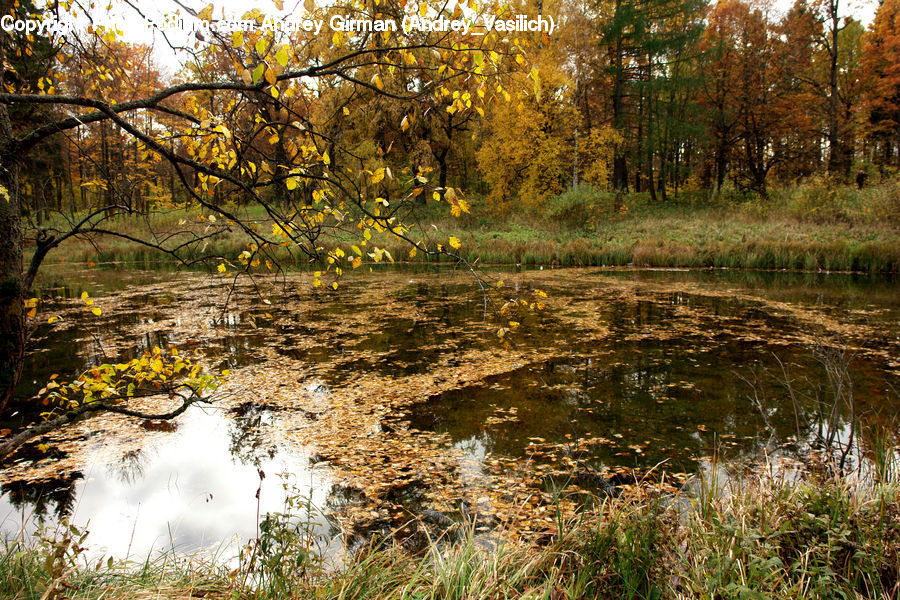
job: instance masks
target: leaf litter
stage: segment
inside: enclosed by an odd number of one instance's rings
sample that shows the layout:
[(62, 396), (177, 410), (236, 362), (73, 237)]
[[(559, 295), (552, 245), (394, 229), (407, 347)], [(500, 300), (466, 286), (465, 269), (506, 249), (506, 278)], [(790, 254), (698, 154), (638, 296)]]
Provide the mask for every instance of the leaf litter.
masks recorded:
[[(649, 480), (662, 492), (680, 487), (688, 474), (635, 467), (633, 459), (666, 442), (659, 439), (632, 439), (617, 431), (591, 431), (554, 441), (532, 436), (517, 455), (486, 452), (477, 458), (458, 445), (449, 433), (413, 427), (410, 415), (452, 393), (499, 388), (498, 378), (542, 365), (559, 356), (604, 362), (607, 370), (624, 367), (607, 345), (681, 342), (684, 360), (723, 339), (791, 348), (812, 345), (826, 335), (842, 339), (852, 350), (884, 366), (885, 377), (897, 377), (898, 336), (885, 336), (877, 310), (845, 318), (826, 307), (772, 299), (747, 289), (680, 281), (673, 283), (624, 279), (601, 270), (571, 270), (503, 274), (508, 287), (537, 286), (550, 291), (550, 312), (523, 323), (516, 334), (498, 341), (490, 324), (481, 324), (480, 301), (464, 274), (379, 273), (370, 280), (349, 278), (339, 291), (313, 289), (310, 275), (238, 284), (231, 298), (221, 282), (191, 274), (102, 296), (103, 315), (84, 323), (77, 301), (56, 301), (53, 309), (62, 319), (40, 339), (52, 344), (53, 335), (80, 327), (89, 332), (75, 341), (82, 359), (100, 343), (105, 354), (118, 357), (146, 346), (143, 340), (162, 336), (167, 344), (203, 353), (209, 368), (233, 368), (214, 405), (229, 414), (251, 404), (270, 408), (275, 417), (263, 426), (265, 436), (274, 442), (307, 448), (349, 499), (332, 515), (347, 537), (379, 531), (416, 530), (428, 514), (474, 514), (483, 529), (498, 528), (512, 537), (535, 540), (555, 531), (558, 515), (572, 516), (586, 499), (600, 492), (644, 495)], [(0, 483), (51, 480), (79, 470), (87, 462), (113, 462), (151, 441), (163, 442), (168, 429), (105, 413), (44, 436), (39, 442), (55, 449), (45, 457), (22, 454), (0, 471)], [(525, 416), (519, 407), (494, 404), (480, 424), (484, 432), (519, 428)], [(704, 393), (693, 381), (668, 381), (649, 386), (657, 405)], [(591, 418), (604, 409), (604, 399), (597, 398), (576, 412)], [(168, 398), (143, 398), (141, 409), (170, 409)], [(567, 388), (535, 380), (519, 391), (524, 399), (534, 388)], [(612, 326), (622, 316), (631, 321), (626, 328)], [(695, 435), (705, 435), (706, 425), (700, 424)], [(725, 436), (724, 445), (740, 445)]]

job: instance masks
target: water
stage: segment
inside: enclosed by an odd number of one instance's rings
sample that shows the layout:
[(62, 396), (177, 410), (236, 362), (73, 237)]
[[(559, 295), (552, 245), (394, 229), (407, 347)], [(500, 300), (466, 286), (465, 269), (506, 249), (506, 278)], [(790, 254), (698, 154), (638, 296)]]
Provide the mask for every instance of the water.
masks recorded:
[[(289, 495), (306, 497), (330, 518), (316, 517), (319, 532), (348, 540), (397, 527), (431, 511), (476, 514), (486, 527), (501, 522), (527, 532), (546, 526), (541, 511), (562, 490), (565, 509), (609, 478), (613, 482), (646, 472), (691, 473), (708, 468), (711, 455), (741, 466), (775, 455), (794, 456), (813, 438), (828, 391), (820, 347), (847, 347), (856, 409), (866, 424), (856, 454), (865, 455), (872, 445), (865, 432), (887, 424), (893, 436), (900, 402), (900, 287), (895, 279), (849, 275), (583, 269), (489, 273), (504, 282), (502, 297), (539, 286), (550, 294), (548, 311), (524, 314), (519, 328), (501, 340), (496, 322), (484, 317), (482, 296), (464, 273), (398, 269), (346, 278), (337, 292), (313, 290), (308, 273), (236, 288), (230, 299), (227, 281), (194, 274), (138, 272), (56, 273), (44, 280), (45, 313), (63, 315), (59, 326), (39, 328), (21, 394), (31, 396), (55, 373), (65, 380), (92, 364), (131, 357), (157, 345), (203, 354), (207, 367), (234, 370), (230, 383), (211, 407), (192, 409), (173, 423), (143, 423), (105, 415), (28, 445), (0, 473), (0, 529), (9, 536), (29, 517), (70, 515), (79, 523), (89, 522), (91, 546), (117, 556), (145, 556), (154, 549), (232, 548), (256, 534), (257, 513), (282, 510)], [(37, 417), (27, 403), (6, 419), (12, 428)], [(102, 318), (91, 317), (77, 296), (87, 290), (103, 310)], [(534, 512), (509, 520), (510, 511), (525, 499)], [(835, 426), (846, 439), (850, 416), (842, 411)], [(798, 402), (789, 402), (788, 380)]]

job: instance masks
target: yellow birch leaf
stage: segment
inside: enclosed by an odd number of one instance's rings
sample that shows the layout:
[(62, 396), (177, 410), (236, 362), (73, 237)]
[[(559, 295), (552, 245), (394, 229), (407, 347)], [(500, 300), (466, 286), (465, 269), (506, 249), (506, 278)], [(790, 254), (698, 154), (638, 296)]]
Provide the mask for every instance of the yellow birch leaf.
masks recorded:
[(213, 10), (214, 8), (213, 4), (209, 4), (197, 14), (197, 18), (203, 21), (208, 21), (211, 19)]
[(283, 67), (287, 65), (289, 57), (287, 50), (282, 46), (276, 53), (275, 57), (278, 63)]
[(266, 66), (264, 63), (260, 63), (254, 70), (252, 74), (252, 83), (255, 84), (259, 82), (263, 75), (265, 71)]

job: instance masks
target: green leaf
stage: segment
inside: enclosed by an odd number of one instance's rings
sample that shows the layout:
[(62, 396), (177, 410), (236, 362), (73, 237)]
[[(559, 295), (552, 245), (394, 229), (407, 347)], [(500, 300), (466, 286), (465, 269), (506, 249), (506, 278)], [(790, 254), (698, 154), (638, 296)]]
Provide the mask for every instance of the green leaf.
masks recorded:
[(282, 46), (276, 53), (275, 57), (278, 62), (282, 67), (286, 67), (289, 57), (287, 50)]
[(254, 70), (252, 74), (252, 82), (255, 84), (259, 82), (263, 75), (265, 71), (265, 63), (260, 63)]

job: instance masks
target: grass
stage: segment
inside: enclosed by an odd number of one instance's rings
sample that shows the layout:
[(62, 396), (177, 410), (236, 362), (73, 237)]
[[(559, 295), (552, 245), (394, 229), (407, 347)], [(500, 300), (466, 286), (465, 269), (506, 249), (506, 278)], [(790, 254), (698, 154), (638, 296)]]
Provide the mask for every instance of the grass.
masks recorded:
[[(773, 191), (768, 198), (730, 191), (715, 195), (707, 192), (685, 192), (667, 202), (651, 201), (647, 194), (616, 195), (579, 187), (538, 207), (490, 206), (473, 199), (473, 212), (458, 219), (450, 217), (445, 205), (428, 204), (418, 214), (422, 229), (439, 243), (454, 235), (463, 241), (462, 257), (485, 264), (724, 268), (886, 272), (900, 271), (900, 180), (894, 179), (860, 190), (849, 187), (832, 187), (817, 181)], [(71, 240), (47, 260), (142, 263), (167, 259), (164, 255), (126, 240), (109, 238), (100, 243), (101, 252), (84, 240)], [(189, 250), (185, 256), (213, 255), (233, 258), (246, 248), (247, 238), (233, 230)], [(210, 224), (198, 221), (194, 211), (175, 210), (152, 216), (154, 230), (173, 231), (187, 227), (201, 234)], [(119, 216), (109, 223), (109, 229), (139, 234), (147, 227), (141, 219)], [(404, 243), (377, 235), (373, 243), (388, 249), (395, 258), (407, 257), (408, 247)], [(351, 237), (330, 235), (321, 240), (322, 246), (350, 245)], [(269, 227), (263, 214), (242, 208), (244, 217), (259, 221), (263, 230)], [(276, 255), (285, 263), (305, 261), (280, 247)]]
[[(77, 535), (67, 530), (34, 543), (11, 541), (0, 552), (0, 596), (14, 600), (46, 598), (235, 598), (400, 599), (433, 600), (514, 598), (545, 599), (602, 598), (650, 599), (665, 598), (896, 598), (900, 588), (900, 489), (895, 482), (808, 478), (798, 482), (766, 473), (736, 486), (718, 486), (713, 482), (701, 482), (707, 493), (672, 497), (641, 494), (625, 499), (607, 500), (575, 521), (562, 524), (555, 538), (545, 545), (495, 544), (492, 548), (478, 542), (469, 528), (452, 544), (432, 540), (421, 554), (411, 554), (394, 542), (362, 550), (337, 570), (327, 571), (287, 555), (277, 568), (260, 569), (261, 562), (244, 561), (232, 569), (194, 557), (178, 561), (166, 556), (134, 566), (110, 562), (81, 566), (60, 556), (77, 553)], [(252, 578), (241, 571), (253, 563), (257, 570)], [(240, 583), (253, 579), (253, 587)]]

